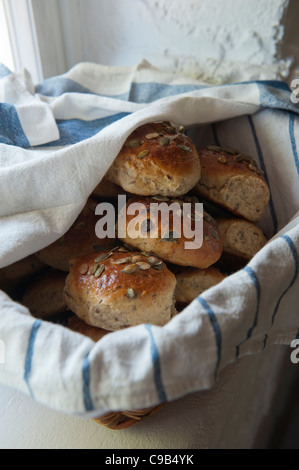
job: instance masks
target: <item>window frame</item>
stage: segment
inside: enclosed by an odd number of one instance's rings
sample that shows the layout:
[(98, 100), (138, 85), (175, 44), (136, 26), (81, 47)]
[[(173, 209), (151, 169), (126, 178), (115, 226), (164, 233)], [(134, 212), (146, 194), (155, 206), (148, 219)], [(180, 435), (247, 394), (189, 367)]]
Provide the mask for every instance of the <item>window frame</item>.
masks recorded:
[(6, 15), (15, 66), (17, 72), (22, 72), (24, 68), (28, 70), (34, 83), (38, 83), (46, 78), (64, 73), (66, 69), (65, 48), (60, 16), (59, 0), (0, 0), (3, 4)]

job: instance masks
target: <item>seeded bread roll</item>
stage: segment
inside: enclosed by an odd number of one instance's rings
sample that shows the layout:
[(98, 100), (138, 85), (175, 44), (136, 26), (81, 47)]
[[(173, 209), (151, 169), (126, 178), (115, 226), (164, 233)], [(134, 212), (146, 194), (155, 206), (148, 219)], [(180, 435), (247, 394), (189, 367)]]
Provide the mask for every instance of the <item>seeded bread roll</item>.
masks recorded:
[[(199, 212), (193, 198), (170, 199), (166, 197), (136, 197), (130, 199), (120, 212), (116, 228), (118, 237), (127, 244), (145, 252), (152, 252), (167, 262), (183, 266), (189, 266), (204, 269), (218, 261), (222, 252), (222, 244), (220, 232), (214, 219), (205, 212)], [(129, 214), (130, 208), (136, 208), (136, 212), (133, 216)], [(158, 204), (162, 212), (155, 212), (155, 208)], [(190, 247), (190, 242), (194, 242), (195, 246)], [(189, 206), (189, 215), (186, 210)], [(172, 206), (173, 210), (168, 209)]]
[(120, 195), (125, 195), (126, 193), (121, 187), (108, 180), (105, 176), (100, 183), (96, 187), (91, 195), (92, 198), (103, 199), (114, 199), (118, 197)]
[(232, 217), (232, 213), (228, 211), (219, 205), (207, 199), (200, 196), (200, 201), (203, 205), (204, 210), (209, 214), (216, 220), (218, 219), (216, 218), (230, 218)]
[(101, 251), (104, 249), (109, 249), (116, 245), (115, 239), (110, 239), (107, 237), (103, 239), (99, 239), (96, 235), (95, 230), (97, 221), (102, 217), (95, 215), (95, 209), (98, 203), (90, 198), (83, 210), (73, 225), (67, 233), (58, 240), (52, 244), (36, 253), (37, 258), (44, 263), (53, 268), (67, 272), (69, 271), (69, 263), (72, 258), (86, 254), (95, 251)]
[(63, 296), (66, 277), (66, 273), (57, 270), (50, 270), (49, 272), (45, 273), (34, 280), (31, 285), (27, 289), (23, 297), (21, 303), (28, 308), (32, 316), (45, 320), (49, 320), (57, 316), (62, 313), (66, 312), (67, 308)]
[(34, 276), (44, 271), (48, 267), (40, 261), (33, 255), (31, 255), (4, 268), (0, 268), (0, 289), (4, 291), (9, 295), (15, 297), (22, 296), (23, 290)]
[(175, 276), (171, 273), (163, 262), (157, 258), (144, 256), (138, 252), (128, 252), (123, 248), (119, 251), (111, 252), (107, 251), (100, 254), (91, 254), (74, 259), (71, 264), (71, 269), (66, 281), (64, 296), (69, 309), (85, 322), (90, 325), (110, 331), (122, 329), (144, 323), (149, 323), (161, 326), (165, 325), (176, 313), (174, 302), (174, 291), (176, 283)]
[(69, 329), (73, 331), (81, 334), (90, 338), (94, 341), (96, 342), (98, 341), (105, 336), (110, 333), (109, 331), (96, 327), (89, 325), (83, 321), (76, 315), (72, 315), (68, 320), (66, 326)]
[(232, 218), (228, 219), (224, 218), (216, 218), (223, 242), (223, 253), (221, 259), (222, 266), (226, 266), (231, 270), (236, 270), (246, 265), (267, 242), (267, 239), (261, 229), (251, 222), (242, 219)]
[(220, 270), (214, 267), (212, 267), (203, 270), (194, 268), (185, 268), (180, 270), (176, 275), (177, 284), (175, 291), (175, 298), (177, 303), (181, 304), (188, 304), (190, 303), (206, 290), (220, 283), (226, 276), (222, 274)]
[(196, 185), (201, 175), (199, 158), (195, 147), (191, 139), (182, 133), (181, 129), (167, 122), (156, 122), (143, 125), (136, 129), (128, 138), (106, 175), (109, 180), (119, 185), (127, 192), (138, 195), (154, 195), (159, 194), (167, 196), (179, 196), (185, 194)]
[(210, 146), (206, 148), (198, 148), (202, 171), (201, 178), (196, 185), (195, 190), (198, 194), (222, 206), (234, 214), (253, 222), (257, 222), (261, 220), (270, 197), (269, 189), (261, 171), (253, 159), (245, 155), (241, 155), (238, 151), (223, 149), (219, 147)]

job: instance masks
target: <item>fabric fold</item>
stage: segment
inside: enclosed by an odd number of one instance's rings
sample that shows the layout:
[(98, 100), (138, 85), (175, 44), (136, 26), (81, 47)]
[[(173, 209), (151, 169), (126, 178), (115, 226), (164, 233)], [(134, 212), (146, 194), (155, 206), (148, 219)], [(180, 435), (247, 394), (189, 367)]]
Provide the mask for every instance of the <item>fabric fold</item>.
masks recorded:
[(0, 142), (11, 145), (27, 148), (45, 144), (59, 139), (59, 131), (51, 108), (45, 103), (41, 101), (39, 97), (35, 92), (27, 71), (22, 75), (10, 72), (6, 67), (2, 66), (0, 72), (0, 111), (1, 117)]
[(110, 411), (144, 408), (179, 398), (189, 393), (212, 388), (223, 368), (246, 355), (259, 353), (273, 344), (287, 346), (298, 336), (299, 326), (298, 314), (299, 194), (298, 152), (299, 140), (299, 109), (291, 101), (289, 88), (282, 82), (253, 82), (214, 86), (199, 82), (195, 78), (161, 72), (144, 61), (134, 67), (109, 67), (96, 64), (79, 64), (64, 75), (46, 80), (33, 90), (28, 77), (16, 77), (4, 67), (0, 68), (0, 267), (4, 267), (50, 244), (66, 232), (81, 211), (88, 197), (106, 173), (127, 137), (138, 126), (154, 120), (166, 120), (186, 126), (186, 131), (196, 145), (218, 145), (250, 155), (264, 170), (271, 192), (271, 200), (260, 225), (270, 241), (246, 267), (205, 292), (165, 326), (142, 325), (107, 335), (97, 343), (62, 326), (33, 318), (27, 309), (0, 292), (0, 339), (5, 348), (5, 362), (0, 364), (0, 381), (25, 393), (44, 405), (62, 412), (88, 417), (101, 415)]

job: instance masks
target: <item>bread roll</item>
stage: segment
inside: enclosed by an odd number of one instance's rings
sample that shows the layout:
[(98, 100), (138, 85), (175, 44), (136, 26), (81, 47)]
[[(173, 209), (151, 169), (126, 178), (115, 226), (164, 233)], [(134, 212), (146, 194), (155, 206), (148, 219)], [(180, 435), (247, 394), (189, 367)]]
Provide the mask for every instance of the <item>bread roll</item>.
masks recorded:
[(90, 338), (94, 341), (97, 342), (102, 338), (111, 332), (107, 331), (97, 327), (96, 327), (89, 325), (83, 321), (78, 317), (75, 315), (73, 315), (69, 317), (69, 318), (66, 325), (67, 328), (73, 331), (81, 334)]
[(185, 194), (196, 185), (200, 177), (200, 161), (195, 147), (190, 138), (186, 136), (175, 126), (167, 122), (156, 122), (143, 125), (136, 129), (128, 138), (106, 175), (109, 180), (120, 186), (127, 192), (138, 195), (154, 195), (159, 194), (167, 196), (179, 196)]
[(114, 199), (118, 197), (120, 195), (125, 195), (126, 193), (121, 187), (108, 180), (105, 176), (94, 190), (92, 194), (91, 193), (91, 198), (102, 199)]
[(216, 218), (230, 218), (232, 217), (232, 213), (228, 211), (221, 206), (207, 199), (197, 195), (196, 197), (198, 198), (203, 205), (204, 210), (209, 214), (216, 220), (218, 219)]
[(66, 273), (57, 270), (50, 270), (49, 272), (45, 273), (34, 280), (31, 285), (27, 288), (23, 297), (21, 303), (28, 308), (32, 316), (45, 320), (50, 320), (60, 314), (66, 312), (67, 308), (63, 295), (66, 277)]
[(4, 291), (9, 295), (14, 297), (18, 297), (23, 295), (23, 290), (32, 277), (38, 274), (47, 269), (47, 266), (36, 258), (33, 254), (21, 260), (14, 263), (4, 268), (0, 269), (0, 289)]
[[(126, 243), (144, 252), (154, 252), (161, 258), (166, 261), (178, 265), (195, 267), (204, 269), (212, 265), (220, 258), (222, 251), (222, 245), (221, 236), (216, 223), (214, 219), (204, 212), (202, 223), (202, 227), (198, 230), (195, 229), (195, 221), (202, 219), (202, 213), (198, 213), (195, 208), (195, 203), (189, 198), (171, 199), (164, 197), (153, 198), (136, 196), (130, 199), (120, 212), (117, 225), (117, 233), (119, 238)], [(151, 209), (155, 205), (159, 204), (163, 201), (164, 207), (161, 204), (161, 211), (162, 217), (157, 213), (153, 213)], [(186, 219), (184, 215), (184, 204), (189, 204), (191, 208), (190, 212), (191, 216)], [(188, 238), (186, 234), (187, 221), (190, 225), (191, 231), (197, 234), (192, 238)], [(197, 247), (192, 248), (188, 247), (187, 243), (196, 242), (196, 235), (198, 239), (203, 240), (202, 245), (198, 242)], [(174, 202), (179, 209), (170, 213), (170, 217), (167, 216), (168, 209)], [(129, 215), (129, 206), (138, 208), (137, 215)], [(134, 223), (136, 220), (137, 233), (131, 233), (130, 225)], [(177, 226), (180, 227), (180, 233), (177, 232)], [(199, 230), (203, 231), (201, 239)]]
[(96, 235), (95, 230), (96, 224), (100, 217), (95, 215), (95, 209), (98, 203), (92, 199), (89, 199), (85, 207), (73, 225), (67, 233), (58, 240), (52, 244), (36, 253), (39, 260), (53, 268), (67, 272), (69, 271), (69, 263), (72, 258), (86, 254), (95, 251), (100, 251), (104, 249), (109, 249), (116, 245), (116, 240), (107, 238), (99, 239)]
[(248, 221), (242, 219), (232, 218), (228, 219), (224, 218), (218, 218), (217, 221), (219, 229), (220, 230), (223, 242), (223, 253), (221, 259), (221, 263), (223, 267), (227, 267), (228, 271), (234, 271), (246, 265), (256, 254), (260, 250), (264, 247), (267, 242), (267, 239), (262, 230), (254, 224)]
[(161, 326), (166, 324), (176, 312), (174, 305), (174, 291), (176, 283), (175, 277), (161, 260), (153, 257), (147, 257), (137, 252), (127, 252), (123, 247), (120, 251), (95, 253), (74, 259), (71, 264), (71, 269), (66, 281), (64, 296), (69, 309), (85, 322), (90, 325), (109, 331), (113, 331), (144, 323), (150, 323)]
[(222, 206), (234, 214), (253, 222), (257, 222), (261, 220), (270, 197), (269, 189), (261, 171), (253, 159), (236, 151), (225, 149), (218, 147), (210, 146), (206, 148), (198, 148), (202, 171), (201, 178), (196, 185), (195, 190), (198, 194)]
[(226, 276), (222, 274), (220, 270), (214, 267), (212, 267), (203, 270), (194, 268), (184, 268), (179, 271), (176, 275), (177, 284), (175, 291), (175, 298), (177, 303), (182, 304), (188, 304), (190, 303), (206, 290), (220, 283)]

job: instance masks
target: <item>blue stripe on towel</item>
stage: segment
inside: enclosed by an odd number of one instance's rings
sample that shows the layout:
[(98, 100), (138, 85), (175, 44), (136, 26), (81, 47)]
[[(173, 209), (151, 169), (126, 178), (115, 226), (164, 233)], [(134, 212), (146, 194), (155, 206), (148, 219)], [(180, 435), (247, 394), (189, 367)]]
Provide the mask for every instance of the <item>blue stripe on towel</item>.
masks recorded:
[[(276, 103), (278, 108), (281, 103), (281, 97), (275, 101), (275, 90), (290, 92), (288, 85), (284, 82), (278, 81), (264, 80), (266, 81), (248, 81), (231, 83), (218, 85), (176, 84), (165, 84), (158, 82), (148, 82), (140, 83), (132, 82), (131, 87), (123, 93), (115, 95), (107, 95), (112, 98), (141, 103), (148, 103), (161, 98), (212, 87), (213, 88), (233, 87), (243, 85), (257, 85), (261, 91), (261, 101), (262, 105)], [(88, 94), (94, 94), (98, 96), (107, 96), (106, 94), (96, 93), (92, 90), (65, 76), (58, 76), (48, 78), (36, 86), (35, 92), (47, 96), (57, 97), (65, 93), (70, 93), (74, 92)], [(0, 67), (0, 78), (1, 76), (1, 65)], [(273, 88), (274, 92), (268, 89)], [(7, 73), (11, 73), (7, 68)], [(273, 94), (274, 98), (270, 99)]]
[(260, 80), (262, 81), (258, 81), (254, 82), (256, 83), (260, 86), (264, 87), (269, 92), (266, 87), (271, 87), (275, 89), (284, 91), (289, 92), (290, 92), (290, 89), (287, 83), (283, 81), (273, 80)]
[(1, 63), (0, 66), (0, 79), (5, 77), (11, 74), (12, 73), (5, 65)]
[(145, 327), (149, 333), (150, 337), (151, 345), (151, 351), (152, 361), (154, 369), (154, 379), (160, 403), (164, 403), (167, 401), (167, 397), (163, 384), (161, 374), (161, 370), (159, 353), (155, 340), (152, 330), (152, 329), (150, 324), (145, 324)]
[(215, 314), (207, 302), (200, 296), (197, 299), (198, 301), (203, 307), (208, 315), (209, 319), (215, 335), (216, 344), (217, 348), (217, 362), (216, 366), (215, 375), (217, 377), (221, 359), (222, 349), (222, 337), (221, 330), (219, 325)]
[(78, 119), (66, 120), (57, 120), (56, 122), (58, 126), (60, 135), (60, 139), (56, 141), (40, 146), (43, 147), (47, 147), (64, 146), (74, 144), (82, 141), (94, 136), (104, 128), (116, 121), (128, 115), (130, 113), (118, 113), (118, 114), (99, 119), (94, 120), (90, 121), (86, 121)]
[(45, 96), (57, 97), (62, 95), (66, 93), (72, 93), (95, 94), (91, 90), (68, 78), (64, 77), (52, 77), (45, 80), (41, 83), (36, 86), (35, 91), (36, 93), (41, 94)]
[(155, 82), (143, 83), (137, 83), (133, 82), (131, 86), (130, 92), (127, 100), (136, 103), (150, 103), (156, 100), (185, 93), (200, 90), (203, 88), (207, 88), (207, 86), (196, 85), (190, 84), (172, 85)]
[(13, 145), (26, 148), (30, 146), (29, 142), (24, 132), (22, 127), (15, 106), (5, 103), (0, 103), (0, 143), (9, 145)]
[(255, 272), (251, 267), (247, 266), (242, 270), (244, 271), (248, 274), (255, 287), (256, 291), (257, 300), (256, 305), (256, 310), (253, 323), (251, 327), (249, 329), (247, 333), (246, 339), (240, 343), (236, 346), (236, 358), (240, 357), (239, 356), (240, 350), (240, 346), (244, 343), (249, 339), (251, 338), (253, 330), (254, 330), (257, 325), (259, 312), (260, 304), (261, 290), (259, 281), (257, 276)]
[(150, 103), (158, 99), (198, 90), (208, 87), (203, 85), (190, 84), (172, 85), (155, 82), (141, 83), (137, 83), (133, 82), (126, 92), (115, 95), (106, 95), (97, 93), (66, 77), (54, 77), (45, 80), (36, 86), (35, 92), (43, 95), (55, 97), (63, 95), (65, 93), (75, 93), (92, 94), (98, 96), (108, 96), (112, 98), (137, 103)]
[(25, 360), (24, 371), (24, 379), (28, 387), (31, 396), (34, 398), (34, 394), (30, 384), (30, 378), (32, 367), (32, 362), (34, 351), (34, 347), (38, 331), (42, 323), (40, 320), (36, 320), (38, 321), (35, 321), (32, 327), (31, 332), (29, 339), (26, 356)]
[(90, 386), (90, 367), (89, 352), (84, 359), (82, 370), (83, 386), (83, 397), (85, 409), (87, 411), (93, 411), (94, 407), (91, 395)]
[(291, 251), (294, 261), (295, 267), (295, 271), (294, 275), (290, 284), (284, 291), (279, 298), (273, 313), (272, 318), (272, 326), (274, 322), (276, 315), (278, 311), (281, 301), (286, 294), (289, 290), (294, 284), (298, 276), (299, 267), (298, 254), (295, 245), (289, 236), (285, 235), (280, 236), (288, 245)]
[[(261, 168), (264, 173), (264, 176), (268, 186), (270, 188), (269, 180), (268, 178), (263, 155), (262, 151), (257, 135), (255, 127), (253, 121), (252, 117), (248, 114), (248, 119), (251, 130), (256, 147), (260, 165)], [(277, 226), (278, 228), (277, 218), (274, 207), (273, 200), (271, 195), (271, 191), (270, 190), (270, 195), (269, 206), (273, 222), (273, 230), (274, 234), (277, 233)]]
[[(287, 84), (283, 84), (281, 87), (278, 83), (271, 83), (271, 81), (258, 81), (257, 84), (259, 90), (260, 96), (260, 108), (268, 108), (284, 110), (293, 109), (294, 107), (290, 99), (291, 91)], [(269, 90), (271, 86), (272, 90)]]
[(299, 160), (296, 142), (295, 137), (294, 129), (295, 121), (295, 115), (292, 113), (290, 113), (289, 118), (289, 132), (294, 159), (297, 170), (298, 176), (299, 174)]
[(161, 98), (198, 90), (207, 87), (205, 86), (188, 84), (172, 85), (155, 82), (141, 83), (132, 83), (130, 88), (126, 92), (115, 95), (106, 95), (99, 93), (97, 93), (66, 77), (54, 77), (45, 80), (36, 86), (35, 92), (43, 95), (55, 97), (63, 95), (65, 93), (75, 93), (92, 94), (98, 96), (108, 96), (115, 99), (119, 99), (125, 101), (130, 101), (136, 103), (149, 103)]

